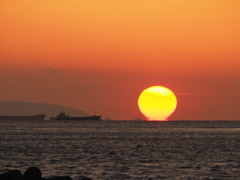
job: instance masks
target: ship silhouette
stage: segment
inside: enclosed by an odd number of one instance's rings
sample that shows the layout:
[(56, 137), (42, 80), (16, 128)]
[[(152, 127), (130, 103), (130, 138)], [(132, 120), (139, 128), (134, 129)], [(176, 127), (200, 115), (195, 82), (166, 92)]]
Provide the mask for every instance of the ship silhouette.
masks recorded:
[(87, 121), (92, 120), (90, 121), (94, 120), (97, 121), (95, 120), (99, 121), (97, 120), (102, 120), (101, 117), (102, 116), (97, 116), (96, 114), (91, 116), (82, 116), (76, 117), (65, 114), (67, 113), (62, 112), (60, 113), (55, 117), (50, 117), (50, 120), (71, 120), (82, 121), (86, 120)]

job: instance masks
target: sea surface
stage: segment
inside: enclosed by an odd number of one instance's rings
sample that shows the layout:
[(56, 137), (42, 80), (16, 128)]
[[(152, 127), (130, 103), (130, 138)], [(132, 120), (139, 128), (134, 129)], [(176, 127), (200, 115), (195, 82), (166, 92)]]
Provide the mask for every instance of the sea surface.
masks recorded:
[(199, 121), (159, 122), (115, 121), (89, 122), (62, 122), (48, 121), (36, 122), (0, 121), (0, 173), (15, 169), (19, 169), (22, 173), (30, 166), (35, 166), (41, 169), (43, 177), (56, 176), (70, 176), (74, 179), (81, 175), (86, 176), (95, 180), (115, 180), (119, 179), (154, 180), (162, 179), (203, 180), (215, 180), (220, 179), (235, 180), (240, 179), (240, 122), (216, 121)]

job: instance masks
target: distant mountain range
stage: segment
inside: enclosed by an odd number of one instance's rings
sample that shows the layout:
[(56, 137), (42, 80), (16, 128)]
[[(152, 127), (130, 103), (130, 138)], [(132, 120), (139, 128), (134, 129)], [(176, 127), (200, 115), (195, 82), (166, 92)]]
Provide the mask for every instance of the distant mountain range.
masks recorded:
[(0, 115), (33, 115), (42, 113), (46, 115), (47, 117), (44, 119), (49, 119), (49, 117), (54, 116), (56, 116), (59, 112), (63, 111), (66, 113), (71, 115), (72, 116), (87, 116), (88, 114), (82, 110), (74, 109), (75, 108), (66, 107), (58, 105), (48, 104), (38, 103), (34, 103), (22, 101), (16, 101), (12, 102), (8, 101), (0, 101)]

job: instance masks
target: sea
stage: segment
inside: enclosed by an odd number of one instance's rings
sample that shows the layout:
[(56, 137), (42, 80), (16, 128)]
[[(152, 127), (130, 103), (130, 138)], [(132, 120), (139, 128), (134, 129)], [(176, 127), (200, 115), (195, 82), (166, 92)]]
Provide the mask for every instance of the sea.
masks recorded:
[(144, 180), (158, 180), (162, 179), (179, 180), (235, 180), (240, 179), (240, 121), (173, 121), (157, 122), (135, 121), (101, 121), (97, 122), (51, 121), (41, 121), (37, 122), (27, 121), (0, 121), (0, 173), (15, 169), (19, 170), (23, 173), (28, 167), (33, 166), (38, 167), (41, 171), (43, 177), (58, 176), (69, 176), (76, 180), (82, 175), (90, 178), (94, 180), (116, 180), (121, 179)]

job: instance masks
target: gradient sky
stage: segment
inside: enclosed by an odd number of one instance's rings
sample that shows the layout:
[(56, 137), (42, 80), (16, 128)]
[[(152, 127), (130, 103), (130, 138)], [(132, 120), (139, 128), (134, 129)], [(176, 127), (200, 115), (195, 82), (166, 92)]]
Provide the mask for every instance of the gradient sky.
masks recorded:
[(63, 105), (84, 110), (91, 115), (95, 109), (105, 118), (109, 117), (113, 119), (133, 119), (137, 117), (143, 118), (137, 106), (137, 99), (142, 90), (150, 86), (161, 85), (168, 87), (176, 94), (178, 101), (178, 107), (170, 119), (178, 120), (182, 119), (203, 120), (240, 120), (240, 114), (240, 21), (239, 0), (120, 0), (50, 0), (1, 0), (0, 8), (0, 101), (16, 101), (21, 100)]

